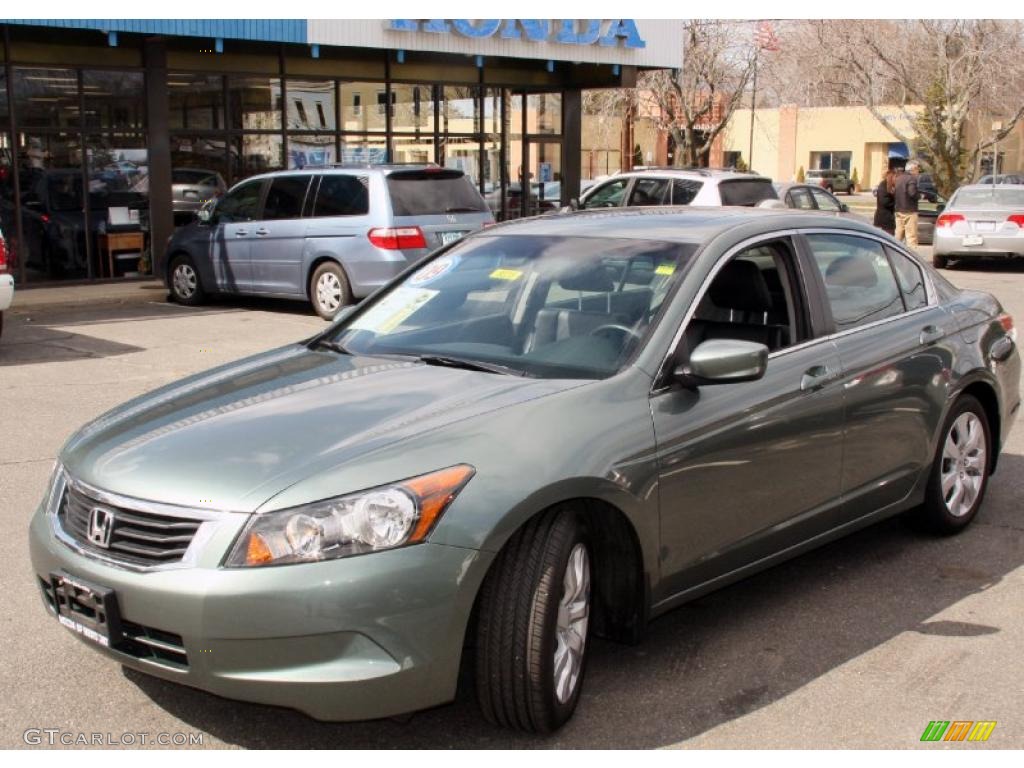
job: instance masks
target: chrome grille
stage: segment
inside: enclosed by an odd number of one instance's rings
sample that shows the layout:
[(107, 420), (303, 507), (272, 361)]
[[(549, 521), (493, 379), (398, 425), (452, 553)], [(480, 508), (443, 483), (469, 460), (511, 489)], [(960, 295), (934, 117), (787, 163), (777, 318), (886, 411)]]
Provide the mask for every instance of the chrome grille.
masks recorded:
[[(183, 558), (202, 521), (197, 519), (182, 518), (132, 510), (95, 500), (68, 484), (65, 489), (58, 513), (61, 527), (82, 549), (137, 565), (157, 565), (178, 562)], [(113, 514), (112, 528), (109, 535), (109, 546), (103, 547), (92, 542), (89, 537), (91, 511), (97, 506)]]

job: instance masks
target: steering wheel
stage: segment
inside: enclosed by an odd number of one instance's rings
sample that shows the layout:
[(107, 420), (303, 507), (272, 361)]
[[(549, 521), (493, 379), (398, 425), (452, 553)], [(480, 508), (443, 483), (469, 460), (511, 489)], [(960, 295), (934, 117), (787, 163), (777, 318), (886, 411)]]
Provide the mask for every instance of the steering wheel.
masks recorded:
[(612, 330), (624, 334), (637, 340), (641, 339), (641, 334), (635, 329), (619, 324), (604, 324), (592, 330), (589, 335), (594, 336), (599, 336), (605, 331)]

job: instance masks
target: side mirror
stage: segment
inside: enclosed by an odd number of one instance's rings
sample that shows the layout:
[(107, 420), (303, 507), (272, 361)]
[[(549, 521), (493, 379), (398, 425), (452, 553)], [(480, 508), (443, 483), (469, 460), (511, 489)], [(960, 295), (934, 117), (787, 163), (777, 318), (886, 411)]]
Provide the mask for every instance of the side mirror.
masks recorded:
[(850, 210), (849, 205), (846, 203), (840, 203), (839, 206), (839, 210), (844, 213), (848, 213)]
[(758, 380), (764, 376), (767, 365), (769, 351), (765, 345), (747, 341), (731, 339), (714, 339), (703, 342), (693, 350), (686, 364), (678, 366), (673, 372), (673, 379), (687, 387), (704, 385), (725, 384)]
[(209, 225), (212, 220), (212, 208), (208, 207), (202, 207), (197, 213), (197, 218), (200, 224)]
[(937, 204), (936, 208), (936, 212), (940, 214), (944, 211), (946, 207), (946, 203), (942, 202), (941, 202)]
[(580, 203), (578, 198), (575, 197), (570, 199), (569, 204), (569, 208), (574, 211), (579, 210), (580, 208)]

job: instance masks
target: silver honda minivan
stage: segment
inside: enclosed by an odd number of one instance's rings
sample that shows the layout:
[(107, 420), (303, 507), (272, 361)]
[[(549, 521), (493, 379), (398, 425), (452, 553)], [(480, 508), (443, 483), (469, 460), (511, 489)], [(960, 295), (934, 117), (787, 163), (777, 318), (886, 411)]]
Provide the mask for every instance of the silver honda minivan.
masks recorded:
[(428, 253), (494, 221), (486, 202), (463, 171), (432, 165), (379, 165), (371, 166), (345, 166), (276, 172), (255, 176), (238, 183), (221, 198), (200, 211), (198, 220), (180, 229), (170, 238), (161, 274), (176, 301), (188, 305), (200, 304), (210, 293), (236, 293), (310, 301), (319, 315), (329, 320), (344, 306), (368, 295)]

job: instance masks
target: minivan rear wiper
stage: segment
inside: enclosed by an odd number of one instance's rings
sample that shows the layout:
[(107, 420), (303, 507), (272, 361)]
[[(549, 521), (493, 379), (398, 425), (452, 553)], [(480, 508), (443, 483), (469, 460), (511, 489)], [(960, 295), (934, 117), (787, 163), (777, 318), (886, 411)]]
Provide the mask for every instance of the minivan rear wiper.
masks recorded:
[(451, 367), (506, 375), (529, 376), (525, 371), (498, 364), (432, 354), (416, 355), (417, 360), (428, 365)]
[(347, 355), (351, 355), (355, 354), (339, 342), (328, 339), (322, 338), (312, 341), (308, 347), (312, 349), (321, 348)]

